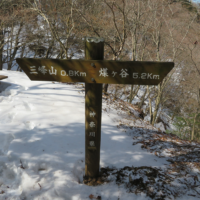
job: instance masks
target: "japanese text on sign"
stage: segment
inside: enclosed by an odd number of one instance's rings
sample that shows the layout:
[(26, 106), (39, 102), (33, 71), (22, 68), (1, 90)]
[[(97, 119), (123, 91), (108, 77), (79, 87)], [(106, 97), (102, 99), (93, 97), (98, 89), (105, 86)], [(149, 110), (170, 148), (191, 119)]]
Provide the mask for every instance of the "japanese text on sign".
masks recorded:
[[(94, 121), (90, 121), (89, 125), (91, 129), (92, 128), (95, 128), (95, 124), (96, 125)], [(90, 111), (89, 114), (90, 117), (93, 118), (95, 117), (96, 113), (94, 111)], [(96, 132), (93, 131), (89, 132), (89, 136), (95, 138), (95, 133)], [(95, 142), (94, 141), (90, 141), (89, 144), (90, 147), (95, 147)]]
[[(128, 74), (128, 69), (121, 69), (121, 71), (119, 72), (113, 71), (109, 74), (107, 68), (100, 68), (99, 73), (99, 77), (103, 77), (105, 78), (110, 76), (112, 77), (116, 77), (116, 75), (119, 75), (122, 79), (130, 77), (134, 79), (160, 79), (160, 75), (151, 73), (138, 73), (134, 72), (130, 74), (129, 72)], [(77, 70), (71, 70), (65, 71), (67, 70), (61, 70), (59, 71), (52, 66), (51, 65), (51, 69), (46, 69), (46, 66), (39, 66), (38, 68), (35, 66), (30, 66), (30, 74), (38, 74), (38, 72), (42, 73), (44, 75), (54, 75), (69, 76), (86, 77), (87, 75), (87, 73), (85, 72), (81, 72)]]
[[(133, 79), (160, 79), (160, 76), (159, 75), (155, 75), (151, 73), (140, 73), (142, 74), (137, 73), (133, 73), (132, 76)], [(99, 76), (108, 77), (109, 75), (107, 71), (109, 69), (105, 68), (101, 68), (99, 72)], [(130, 77), (129, 76), (129, 74), (127, 69), (121, 69), (121, 73), (118, 75), (122, 78)], [(118, 72), (112, 71), (112, 77), (115, 77), (117, 73)]]
[[(57, 69), (55, 69), (52, 65), (50, 70), (46, 69), (46, 66), (40, 66), (39, 68), (38, 66), (38, 71), (44, 75), (48, 74), (50, 75), (54, 75), (69, 76), (85, 76), (86, 78), (86, 72), (82, 72), (73, 70), (68, 70), (68, 72), (64, 70), (60, 70), (59, 74)], [(38, 74), (36, 67), (37, 66), (30, 66), (30, 74)]]

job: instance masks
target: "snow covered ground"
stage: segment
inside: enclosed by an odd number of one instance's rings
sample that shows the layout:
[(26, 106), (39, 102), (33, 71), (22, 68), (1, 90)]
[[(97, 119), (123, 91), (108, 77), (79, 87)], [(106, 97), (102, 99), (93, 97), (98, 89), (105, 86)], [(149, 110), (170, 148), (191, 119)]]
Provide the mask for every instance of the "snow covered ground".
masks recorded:
[(85, 140), (85, 111), (84, 84), (79, 83), (74, 85), (54, 82), (33, 82), (22, 72), (2, 70), (0, 75), (6, 75), (9, 79), (2, 80), (0, 86), (0, 165), (0, 200), (84, 200), (93, 199), (112, 200), (175, 199), (200, 199), (199, 155), (200, 149), (200, 144), (180, 140), (174, 136), (168, 135), (153, 127), (140, 118), (137, 108), (120, 100), (113, 100), (111, 96), (104, 96), (102, 110), (101, 155), (100, 163), (101, 171), (105, 178), (105, 183), (95, 186), (84, 185), (83, 178), (84, 174)]

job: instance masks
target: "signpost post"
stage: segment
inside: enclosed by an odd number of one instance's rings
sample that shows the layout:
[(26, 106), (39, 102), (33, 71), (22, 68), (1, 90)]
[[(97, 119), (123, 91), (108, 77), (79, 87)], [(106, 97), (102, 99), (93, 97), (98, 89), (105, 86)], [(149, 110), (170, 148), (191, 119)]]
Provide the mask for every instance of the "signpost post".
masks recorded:
[[(102, 84), (92, 83), (85, 83), (85, 177), (98, 177), (99, 175), (100, 161), (100, 153), (101, 133), (101, 122), (102, 100)], [(86, 38), (85, 45), (85, 60), (103, 60), (104, 58), (104, 40), (101, 38), (96, 39), (94, 38)], [(90, 67), (95, 69), (96, 68), (95, 63), (91, 62)], [(96, 77), (95, 76), (91, 78), (91, 81), (95, 82)]]
[(126, 84), (149, 85), (155, 85), (159, 84), (174, 66), (174, 62), (149, 62), (127, 61), (112, 61), (104, 60), (104, 39), (100, 38), (86, 37), (85, 42), (85, 60), (72, 60), (50, 59), (18, 58), (16, 60), (19, 65), (31, 80), (36, 81), (47, 81), (70, 82), (85, 82), (85, 176), (92, 178), (98, 177), (99, 173), (100, 157), (101, 125), (102, 95), (102, 83), (115, 84)]

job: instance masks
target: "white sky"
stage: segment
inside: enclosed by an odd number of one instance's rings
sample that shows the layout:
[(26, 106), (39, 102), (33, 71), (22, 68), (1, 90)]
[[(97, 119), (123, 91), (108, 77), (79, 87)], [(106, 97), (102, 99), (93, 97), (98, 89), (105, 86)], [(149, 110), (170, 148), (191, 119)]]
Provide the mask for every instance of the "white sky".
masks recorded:
[(194, 2), (200, 3), (200, 0), (191, 0)]

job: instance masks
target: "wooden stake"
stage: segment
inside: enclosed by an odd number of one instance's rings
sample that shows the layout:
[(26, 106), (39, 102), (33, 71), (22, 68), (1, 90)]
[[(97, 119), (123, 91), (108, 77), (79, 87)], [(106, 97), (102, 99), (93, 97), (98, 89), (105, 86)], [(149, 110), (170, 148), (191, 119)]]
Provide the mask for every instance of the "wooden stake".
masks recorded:
[[(102, 99), (102, 84), (96, 84), (95, 81), (95, 77), (90, 79), (95, 83), (85, 83), (85, 177), (92, 178), (99, 177), (100, 159), (100, 154), (101, 132), (101, 121)], [(88, 37), (86, 38), (85, 39), (85, 59), (88, 60), (103, 60), (104, 58), (104, 42), (103, 38), (96, 38)], [(94, 67), (95, 69), (95, 64), (91, 62), (91, 68)]]

